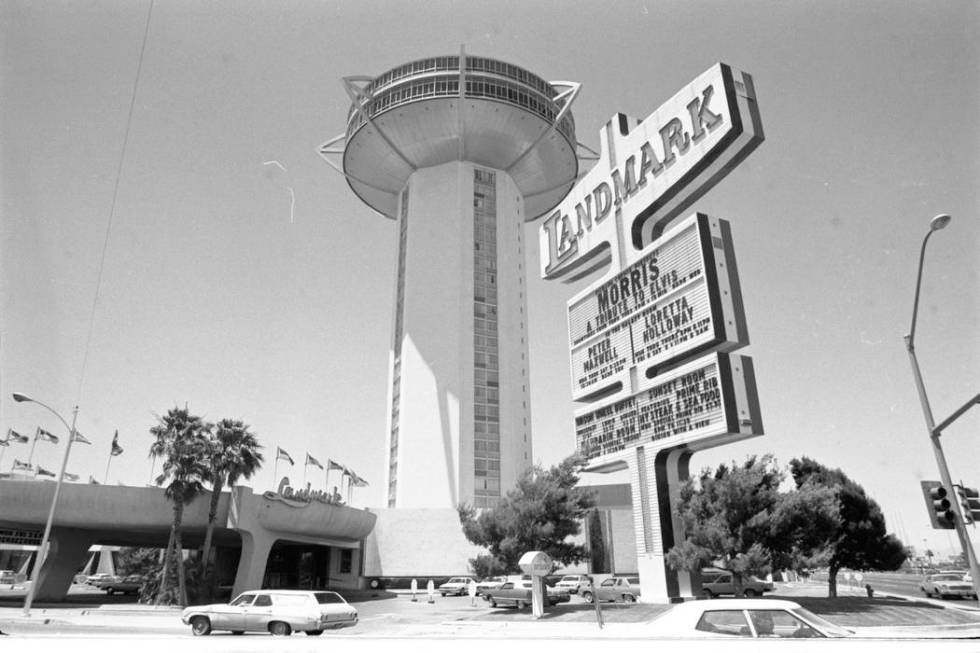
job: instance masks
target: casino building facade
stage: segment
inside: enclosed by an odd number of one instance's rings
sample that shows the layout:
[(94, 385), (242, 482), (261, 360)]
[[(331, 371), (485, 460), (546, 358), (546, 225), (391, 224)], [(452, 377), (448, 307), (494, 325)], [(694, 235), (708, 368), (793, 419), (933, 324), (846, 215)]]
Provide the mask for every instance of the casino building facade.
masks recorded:
[(553, 208), (567, 193), (578, 175), (574, 122), (569, 109), (579, 85), (568, 82), (548, 82), (517, 65), (462, 54), (411, 61), (375, 77), (352, 77), (344, 80), (352, 102), (345, 132), (321, 146), (320, 153), (333, 167), (344, 174), (352, 190), (371, 208), (398, 224), (387, 412), (387, 508), (453, 510), (460, 502), (480, 507), (493, 506), (532, 462), (524, 224)]

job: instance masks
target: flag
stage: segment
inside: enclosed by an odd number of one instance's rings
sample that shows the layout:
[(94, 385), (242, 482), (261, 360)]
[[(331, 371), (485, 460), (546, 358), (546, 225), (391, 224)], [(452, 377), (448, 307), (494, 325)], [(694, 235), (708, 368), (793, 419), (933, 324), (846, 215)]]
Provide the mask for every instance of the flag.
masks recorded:
[(96, 484), (96, 485), (100, 484), (91, 474), (89, 477), (89, 484)]
[(345, 471), (346, 469), (344, 466), (329, 459), (328, 460), (328, 470), (334, 470)]
[(294, 465), (294, 462), (290, 455), (284, 450), (277, 446), (277, 460), (284, 460), (288, 461), (290, 465)]
[(114, 438), (112, 442), (111, 449), (111, 456), (115, 456), (120, 455), (123, 451), (122, 447), (118, 443), (118, 430), (116, 430)]
[(307, 452), (306, 456), (306, 460), (305, 465), (314, 465), (321, 469), (324, 469), (323, 465), (317, 460), (313, 457)]
[(14, 458), (13, 467), (14, 470), (18, 470), (33, 471), (33, 466), (28, 463), (24, 463)]
[(5, 440), (0, 440), (0, 446), (4, 446), (9, 447), (9, 443), (6, 438)]
[(368, 485), (368, 482), (353, 472), (351, 472), (351, 478), (352, 482), (355, 487), (364, 487)]
[(55, 473), (45, 469), (39, 465), (38, 465), (37, 469), (36, 474), (40, 476), (47, 476), (54, 477), (58, 476)]
[(84, 437), (81, 433), (76, 430), (74, 433), (73, 441), (82, 443), (87, 444), (91, 444), (91, 441)]
[(29, 441), (29, 436), (22, 435), (12, 429), (8, 429), (7, 436), (7, 440), (13, 440), (20, 443), (25, 443)]
[(50, 441), (56, 444), (59, 442), (59, 438), (53, 434), (39, 427), (38, 427), (35, 439), (40, 439)]
[(63, 475), (64, 479), (71, 482), (78, 481), (79, 477), (80, 476), (66, 472)]

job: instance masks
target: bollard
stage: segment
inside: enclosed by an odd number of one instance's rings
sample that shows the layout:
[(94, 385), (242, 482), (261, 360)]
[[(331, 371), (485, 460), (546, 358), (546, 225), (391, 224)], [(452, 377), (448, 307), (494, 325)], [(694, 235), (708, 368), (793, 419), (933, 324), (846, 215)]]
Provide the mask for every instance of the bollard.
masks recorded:
[(434, 603), (434, 583), (432, 579), (429, 579), (427, 585), (428, 603)]
[(874, 590), (870, 584), (866, 584), (865, 587), (867, 594), (868, 597), (871, 598), (874, 596)]
[(411, 597), (412, 595), (411, 602), (417, 602), (417, 598), (416, 596), (418, 584), (417, 585), (417, 580), (413, 578), (411, 582)]

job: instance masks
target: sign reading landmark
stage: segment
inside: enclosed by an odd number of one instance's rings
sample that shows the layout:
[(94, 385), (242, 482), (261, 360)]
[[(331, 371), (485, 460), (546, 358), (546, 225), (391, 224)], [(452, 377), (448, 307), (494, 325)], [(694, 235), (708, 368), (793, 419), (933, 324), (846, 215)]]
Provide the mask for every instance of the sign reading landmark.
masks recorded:
[(729, 226), (727, 222), (696, 213), (646, 248), (636, 262), (622, 271), (594, 284), (570, 301), (568, 312), (573, 399), (580, 400), (627, 384), (631, 368), (648, 375), (665, 366), (704, 350), (731, 351), (748, 343)]
[(577, 449), (595, 466), (613, 457), (628, 447), (656, 442), (658, 448), (685, 446), (693, 450), (718, 444), (718, 436), (727, 436), (726, 442), (763, 433), (761, 415), (755, 389), (754, 371), (749, 357), (715, 353), (679, 367), (672, 371), (643, 382), (639, 393), (579, 411), (575, 416)]
[[(713, 66), (641, 122), (618, 113), (600, 132), (601, 156), (598, 162), (545, 219), (540, 229), (541, 274), (545, 278), (577, 279), (612, 262), (615, 270), (634, 263), (635, 253), (660, 235), (666, 224), (687, 209), (694, 201), (726, 175), (764, 139), (751, 76), (720, 63)], [(632, 247), (619, 247), (619, 238), (625, 239)]]

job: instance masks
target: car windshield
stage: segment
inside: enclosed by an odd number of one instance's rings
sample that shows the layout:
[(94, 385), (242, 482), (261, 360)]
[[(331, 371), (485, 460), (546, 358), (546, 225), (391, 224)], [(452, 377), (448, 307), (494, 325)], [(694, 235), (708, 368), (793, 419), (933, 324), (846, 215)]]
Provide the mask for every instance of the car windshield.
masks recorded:
[(962, 580), (962, 576), (955, 574), (942, 574), (931, 577), (933, 581), (958, 581)]
[(322, 604), (345, 603), (345, 600), (339, 595), (333, 592), (316, 592), (314, 595), (318, 603)]
[(821, 630), (829, 637), (847, 637), (853, 635), (853, 631), (844, 628), (830, 622), (804, 608), (794, 608), (791, 612), (796, 616), (801, 618), (812, 625), (816, 626)]

